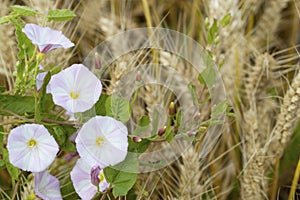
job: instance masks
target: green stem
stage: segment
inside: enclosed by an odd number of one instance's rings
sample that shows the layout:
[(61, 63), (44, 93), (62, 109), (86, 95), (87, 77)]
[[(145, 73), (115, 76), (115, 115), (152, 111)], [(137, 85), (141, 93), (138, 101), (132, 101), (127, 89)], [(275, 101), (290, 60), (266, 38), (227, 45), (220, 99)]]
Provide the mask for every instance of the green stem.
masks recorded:
[(292, 184), (289, 195), (288, 200), (294, 200), (295, 195), (297, 187), (298, 181), (299, 181), (300, 171), (300, 158), (299, 158), (296, 170), (295, 171), (295, 172)]
[(39, 104), (40, 96), (39, 92), (37, 91), (36, 82), (36, 76), (37, 78), (39, 64), (41, 61), (39, 54), (36, 54), (36, 65), (34, 71), (34, 81), (35, 85), (34, 83), (35, 89), (34, 89), (35, 105), (35, 120), (38, 122), (42, 121), (41, 120), (40, 112), (40, 108)]
[[(44, 125), (49, 125), (58, 124), (63, 125), (74, 126), (77, 124), (73, 123), (72, 123), (60, 121), (44, 118), (39, 121), (37, 121), (34, 119), (30, 119), (17, 114), (13, 112), (3, 108), (0, 105), (0, 110), (9, 114), (23, 120), (24, 121), (15, 121), (13, 122), (23, 123), (27, 122), (34, 123), (39, 123), (43, 124)], [(47, 122), (45, 123), (41, 123), (42, 122)], [(46, 123), (51, 123), (49, 124)]]

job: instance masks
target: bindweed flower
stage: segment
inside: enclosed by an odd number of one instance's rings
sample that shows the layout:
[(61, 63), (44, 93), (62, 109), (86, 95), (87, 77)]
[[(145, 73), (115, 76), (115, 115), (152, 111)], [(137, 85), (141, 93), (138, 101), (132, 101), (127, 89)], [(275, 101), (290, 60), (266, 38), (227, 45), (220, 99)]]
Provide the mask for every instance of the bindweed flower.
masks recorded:
[(86, 161), (81, 158), (79, 158), (71, 172), (71, 179), (76, 192), (83, 200), (89, 200), (93, 198), (99, 189), (100, 193), (101, 192), (105, 191), (109, 186), (109, 184), (106, 180), (104, 175), (103, 170), (101, 170), (99, 166), (91, 167)]
[(58, 105), (63, 107), (67, 111), (71, 113), (83, 112), (91, 108), (98, 100), (100, 96), (102, 90), (102, 86), (100, 80), (82, 64), (74, 64), (68, 68), (63, 70), (57, 74), (52, 76), (49, 83), (50, 85), (50, 91), (52, 95), (54, 103)]
[(74, 46), (74, 42), (73, 44), (68, 38), (63, 35), (61, 31), (50, 29), (52, 28), (46, 27), (42, 27), (35, 24), (26, 24), (24, 28), (22, 30), (31, 41), (33, 44), (37, 45), (39, 52), (43, 53), (47, 53), (47, 52), (57, 48), (63, 48), (65, 49)]
[(59, 150), (58, 145), (53, 137), (43, 125), (33, 124), (25, 124), (11, 130), (11, 131), (8, 137), (7, 147), (9, 155), (9, 160), (13, 165), (26, 171), (36, 172), (40, 172), (44, 170), (52, 163), (56, 156)]
[(46, 171), (44, 171), (37, 173), (33, 173), (34, 177), (34, 191), (36, 196), (44, 200), (62, 200), (62, 196), (60, 190), (59, 182), (57, 178), (53, 176)]
[(104, 116), (95, 116), (85, 123), (79, 131), (75, 141), (77, 150), (81, 158), (85, 160), (88, 163), (93, 166), (98, 166), (98, 165), (102, 168), (112, 165), (116, 165), (124, 160), (127, 154), (128, 141), (127, 138), (128, 132), (126, 126), (113, 118)]

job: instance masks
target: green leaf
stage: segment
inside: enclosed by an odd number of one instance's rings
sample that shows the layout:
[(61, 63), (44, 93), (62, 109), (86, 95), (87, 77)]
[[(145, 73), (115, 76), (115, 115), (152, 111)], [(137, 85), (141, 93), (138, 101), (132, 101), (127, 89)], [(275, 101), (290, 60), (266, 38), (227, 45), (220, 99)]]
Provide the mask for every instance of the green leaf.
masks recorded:
[(3, 147), (4, 149), (3, 145), (4, 133), (3, 135), (4, 130), (3, 126), (0, 126), (0, 156), (3, 152)]
[(229, 13), (225, 15), (222, 19), (220, 23), (221, 26), (224, 27), (225, 27), (230, 23), (231, 19), (231, 14)]
[(213, 118), (214, 117), (221, 116), (219, 115), (225, 114), (225, 113), (227, 109), (227, 101), (225, 100), (221, 102), (214, 106), (212, 109), (211, 117)]
[(11, 10), (12, 9), (14, 14), (21, 16), (32, 16), (37, 14), (39, 13), (35, 10), (29, 7), (18, 5), (13, 5), (15, 6), (11, 6)]
[[(75, 146), (68, 138), (73, 134), (76, 132), (76, 128), (73, 127), (68, 125), (48, 125), (50, 126), (46, 126), (46, 127), (48, 130), (54, 137), (58, 143), (61, 149), (67, 151), (72, 152), (76, 152), (76, 150)], [(54, 115), (52, 116), (47, 115), (47, 118), (50, 119), (54, 119), (55, 117)], [(65, 121), (63, 119), (59, 118), (55, 120), (61, 121)], [(42, 116), (45, 117), (45, 115)]]
[(182, 110), (179, 110), (176, 114), (176, 121), (175, 119), (176, 124), (174, 124), (178, 127), (182, 126), (181, 125), (182, 119)]
[(142, 127), (148, 126), (150, 123), (150, 117), (148, 116), (142, 116), (140, 120), (139, 121), (138, 125)]
[(139, 121), (137, 128), (134, 131), (134, 135), (139, 135), (148, 131), (150, 122), (150, 117), (148, 116), (143, 116)]
[(107, 180), (107, 181), (113, 185), (113, 189), (112, 194), (113, 192), (114, 197), (123, 196), (125, 196), (128, 192), (133, 186), (136, 181), (137, 177), (137, 173), (131, 173), (127, 171), (137, 172), (138, 168), (138, 162), (137, 157), (131, 154), (127, 154), (127, 156), (125, 160), (117, 165), (112, 167), (107, 167), (104, 169), (104, 173)]
[(5, 16), (0, 18), (0, 25), (8, 22), (13, 18), (17, 16), (15, 15), (9, 14), (11, 15)]
[(158, 132), (159, 118), (160, 115), (158, 110), (156, 109), (155, 108), (153, 112), (152, 127), (151, 136), (153, 136), (157, 135)]
[(53, 126), (51, 127), (52, 129), (54, 134), (53, 135), (56, 140), (59, 144), (59, 146), (63, 146), (65, 144), (66, 138), (66, 134), (64, 128), (60, 126)]
[(197, 106), (199, 106), (198, 97), (198, 96), (196, 92), (196, 88), (193, 84), (192, 86), (192, 83), (189, 83), (188, 86), (188, 88), (192, 96), (194, 104)]
[(50, 21), (52, 20), (55, 21), (67, 21), (72, 19), (77, 15), (74, 12), (67, 9), (62, 9), (58, 10), (49, 10), (47, 18), (49, 22)]
[(0, 159), (0, 168), (4, 167), (5, 165), (5, 161), (2, 159)]
[(41, 112), (48, 112), (54, 108), (55, 106), (54, 102), (53, 101), (52, 96), (50, 94), (46, 94), (47, 88), (47, 86), (49, 82), (51, 77), (50, 73), (47, 73), (47, 74), (44, 79), (43, 84), (41, 88), (39, 94), (40, 92), (40, 104)]
[(106, 111), (106, 115), (110, 116), (124, 123), (127, 122), (130, 118), (130, 106), (129, 101), (118, 94), (113, 94), (113, 95), (107, 98), (106, 101), (105, 105)]
[(142, 141), (140, 142), (135, 142), (131, 139), (129, 139), (128, 142), (129, 143), (128, 148), (128, 152), (137, 153), (141, 153), (145, 152), (151, 143), (151, 141), (146, 139), (142, 139)]
[(96, 115), (100, 115), (104, 116), (106, 115), (106, 111), (105, 106), (104, 107), (106, 101), (109, 96), (105, 94), (101, 94), (101, 95), (98, 101), (96, 102), (95, 107)]
[(19, 172), (18, 168), (14, 167), (9, 161), (8, 151), (5, 149), (3, 149), (3, 157), (5, 162), (6, 168), (12, 179), (12, 181), (14, 181), (18, 179), (18, 176)]
[(26, 54), (28, 54), (28, 58), (30, 58), (33, 56), (34, 48), (35, 48), (31, 41), (29, 40), (25, 34), (25, 33), (22, 32), (22, 27), (23, 29), (24, 25), (19, 19), (11, 19), (12, 23), (15, 25), (16, 29), (16, 37), (18, 44), (18, 48), (19, 50), (18, 55), (17, 55), (19, 60), (24, 60), (26, 56)]
[(175, 135), (174, 134), (172, 130), (172, 127), (171, 126), (167, 126), (166, 131), (165, 129), (165, 134), (164, 135), (167, 142), (171, 143)]
[(14, 113), (19, 115), (23, 115), (26, 113), (34, 113), (35, 109), (34, 107), (35, 103), (34, 97), (29, 96), (9, 95), (0, 94), (0, 115), (10, 116), (14, 115), (11, 113)]
[(77, 193), (76, 193), (70, 177), (69, 174), (64, 176), (63, 180), (59, 180), (61, 181), (61, 188), (60, 186), (61, 193), (65, 200), (66, 199), (80, 199), (80, 198)]
[(207, 87), (210, 88), (214, 85), (216, 77), (216, 73), (213, 67), (209, 66), (205, 68), (201, 73), (198, 79), (201, 84), (205, 83)]
[(217, 36), (218, 30), (219, 32), (218, 24), (216, 19), (214, 19), (214, 21), (212, 25), (208, 31), (208, 35), (207, 40), (208, 40), (208, 44), (213, 44), (214, 41), (216, 36)]

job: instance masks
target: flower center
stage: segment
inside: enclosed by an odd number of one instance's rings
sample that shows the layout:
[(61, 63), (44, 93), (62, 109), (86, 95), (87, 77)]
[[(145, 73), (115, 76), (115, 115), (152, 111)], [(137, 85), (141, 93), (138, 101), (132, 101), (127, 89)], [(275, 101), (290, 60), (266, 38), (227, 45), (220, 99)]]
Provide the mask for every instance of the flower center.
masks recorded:
[(105, 179), (103, 171), (101, 172), (100, 172), (98, 176), (100, 183), (104, 181)]
[(77, 99), (79, 96), (79, 94), (72, 91), (70, 93), (70, 97), (73, 99)]
[(29, 140), (27, 144), (29, 148), (30, 146), (31, 148), (37, 146), (37, 141), (33, 139)]
[(96, 145), (100, 147), (103, 143), (104, 145), (104, 141), (105, 141), (103, 137), (98, 137), (96, 140)]

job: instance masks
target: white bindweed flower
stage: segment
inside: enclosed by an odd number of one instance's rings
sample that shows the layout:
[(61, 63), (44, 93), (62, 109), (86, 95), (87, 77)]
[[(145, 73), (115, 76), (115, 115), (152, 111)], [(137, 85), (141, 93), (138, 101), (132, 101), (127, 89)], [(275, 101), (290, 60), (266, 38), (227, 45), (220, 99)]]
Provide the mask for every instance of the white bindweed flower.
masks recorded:
[(44, 200), (62, 200), (62, 196), (60, 190), (59, 182), (57, 178), (53, 176), (46, 171), (44, 171), (37, 173), (33, 173), (34, 177), (34, 191), (36, 196)]
[(73, 44), (67, 37), (63, 35), (61, 31), (50, 29), (52, 28), (46, 27), (42, 27), (35, 24), (26, 24), (24, 28), (22, 30), (31, 41), (34, 44), (38, 46), (38, 48), (39, 52), (43, 53), (47, 53), (47, 52), (57, 48), (63, 48), (65, 49), (74, 46), (74, 42)]
[(102, 168), (112, 165), (116, 165), (124, 160), (127, 154), (128, 143), (127, 134), (128, 136), (128, 131), (125, 125), (119, 121), (115, 120), (114, 118), (103, 116), (95, 116), (85, 123), (79, 131), (75, 141), (77, 150), (81, 158), (85, 160), (88, 163), (93, 166), (98, 166), (98, 165)]
[(8, 137), (7, 147), (9, 155), (9, 159), (12, 164), (17, 167), (25, 171), (38, 172), (44, 171), (54, 160), (59, 150), (58, 145), (53, 137), (43, 125), (33, 124), (26, 124), (12, 129)]
[(71, 66), (63, 70), (57, 74), (52, 76), (49, 83), (50, 92), (52, 95), (54, 103), (58, 105), (63, 107), (67, 111), (71, 113), (82, 112), (86, 111), (93, 107), (93, 106), (98, 100), (100, 96), (102, 89), (102, 85), (100, 81), (88, 68), (81, 64), (74, 64)]
[(71, 174), (71, 179), (76, 192), (83, 200), (89, 200), (93, 198), (97, 192), (98, 190), (102, 192), (106, 190), (109, 186), (109, 184), (106, 180), (104, 175), (103, 170), (101, 170), (99, 166), (95, 167), (92, 167), (81, 158), (79, 158), (76, 163), (76, 164), (72, 170), (70, 176)]

